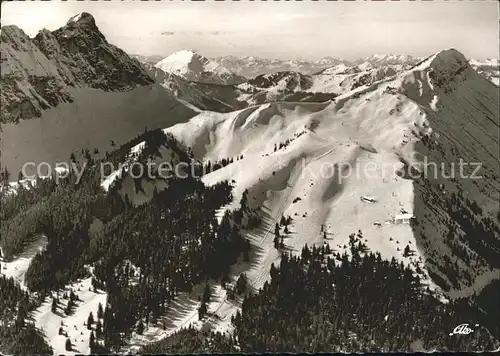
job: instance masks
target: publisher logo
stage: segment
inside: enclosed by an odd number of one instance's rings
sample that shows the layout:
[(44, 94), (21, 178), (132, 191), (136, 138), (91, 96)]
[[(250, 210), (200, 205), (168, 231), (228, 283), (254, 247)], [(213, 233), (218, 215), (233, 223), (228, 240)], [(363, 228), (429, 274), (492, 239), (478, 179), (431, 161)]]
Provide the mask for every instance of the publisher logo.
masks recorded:
[[(449, 333), (450, 336), (455, 335), (467, 335), (473, 332), (474, 330), (468, 326), (470, 325), (468, 324), (461, 324), (457, 326), (456, 326), (451, 333)], [(475, 327), (478, 327), (479, 325), (480, 324), (476, 324)]]

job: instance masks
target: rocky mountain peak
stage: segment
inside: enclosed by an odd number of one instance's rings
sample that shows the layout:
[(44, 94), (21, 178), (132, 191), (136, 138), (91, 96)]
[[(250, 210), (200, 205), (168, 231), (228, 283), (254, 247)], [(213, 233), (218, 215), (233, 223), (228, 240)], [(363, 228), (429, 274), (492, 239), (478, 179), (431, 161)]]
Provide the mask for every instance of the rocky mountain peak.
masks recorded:
[(460, 67), (468, 66), (468, 61), (464, 55), (460, 52), (453, 48), (441, 51), (435, 54), (430, 64), (430, 66), (436, 69), (446, 69), (453, 70)]
[(243, 83), (246, 79), (235, 74), (222, 65), (199, 54), (191, 50), (183, 50), (174, 53), (160, 61), (154, 66), (168, 73), (172, 73), (190, 82), (197, 82), (211, 84), (222, 84), (229, 85)]
[[(72, 101), (67, 87), (87, 87), (110, 91), (130, 91), (138, 86), (151, 84), (155, 81), (144, 71), (138, 61), (130, 57), (122, 50), (107, 42), (105, 36), (100, 32), (92, 15), (84, 12), (71, 18), (66, 25), (54, 31), (42, 29), (32, 40), (17, 26), (2, 26), (1, 37), (2, 61), (1, 65), (2, 79), (1, 83), (2, 95), (2, 122), (29, 118), (40, 115), (43, 110), (65, 101)], [(22, 106), (22, 110), (17, 110)]]
[(89, 26), (96, 27), (96, 25), (94, 17), (90, 14), (86, 12), (83, 12), (79, 14), (74, 16), (69, 19), (66, 25), (71, 26)]
[(442, 87), (446, 90), (451, 90), (453, 86), (452, 84), (459, 82), (469, 75), (475, 73), (465, 56), (460, 52), (452, 48), (441, 51), (429, 57), (420, 63), (414, 68), (417, 70), (422, 70), (428, 72), (433, 83), (439, 87)]
[(29, 37), (23, 30), (18, 27), (14, 25), (1, 26), (0, 39), (2, 43), (2, 46), (7, 43), (17, 48), (17, 45), (21, 45), (30, 41)]

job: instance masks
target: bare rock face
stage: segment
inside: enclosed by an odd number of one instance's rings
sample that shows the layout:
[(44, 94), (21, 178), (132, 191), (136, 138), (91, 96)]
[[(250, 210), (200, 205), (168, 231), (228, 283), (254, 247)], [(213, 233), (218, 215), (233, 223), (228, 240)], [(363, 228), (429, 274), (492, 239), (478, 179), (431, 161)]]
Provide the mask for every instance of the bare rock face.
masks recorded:
[(70, 87), (87, 87), (111, 91), (129, 91), (139, 86), (152, 84), (154, 82), (142, 68), (137, 60), (131, 58), (122, 50), (108, 43), (96, 25), (94, 18), (89, 13), (82, 13), (70, 19), (66, 25), (54, 31), (42, 30), (32, 39), (16, 26), (2, 26), (1, 37), (1, 51), (2, 55), (1, 70), (1, 122), (14, 122), (40, 116), (43, 111), (60, 103), (71, 101)]
[(42, 51), (38, 48), (22, 30), (15, 26), (2, 27), (0, 38), (1, 52), (2, 56), (0, 89), (1, 93), (1, 122), (8, 122), (33, 117), (40, 116), (43, 110), (62, 102), (70, 101), (71, 97), (67, 89), (67, 85), (59, 73), (57, 66), (44, 55)]

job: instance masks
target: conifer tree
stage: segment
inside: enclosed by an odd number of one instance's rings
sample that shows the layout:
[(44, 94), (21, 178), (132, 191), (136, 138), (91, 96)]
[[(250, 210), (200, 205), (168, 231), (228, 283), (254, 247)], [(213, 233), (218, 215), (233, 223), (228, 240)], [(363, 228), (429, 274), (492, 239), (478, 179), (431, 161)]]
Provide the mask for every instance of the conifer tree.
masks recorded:
[(55, 313), (57, 309), (57, 301), (54, 297), (52, 300), (51, 310), (53, 314), (54, 313)]
[(274, 246), (275, 248), (279, 248), (280, 240), (280, 229), (278, 224), (276, 222), (275, 227), (274, 236), (275, 234), (275, 236), (273, 240)]
[(96, 324), (96, 330), (95, 328), (96, 333), (96, 337), (99, 338), (103, 337), (102, 336), (102, 325), (100, 320), (98, 320)]
[(202, 302), (207, 303), (211, 300), (210, 299), (211, 292), (209, 284), (207, 283), (205, 286), (202, 299)]
[(137, 326), (137, 333), (140, 335), (142, 335), (144, 331), (144, 325), (142, 321), (143, 320), (140, 320)]
[(247, 284), (246, 276), (242, 273), (239, 277), (236, 284), (236, 293), (241, 294), (245, 292)]
[(202, 320), (205, 315), (206, 315), (207, 311), (207, 306), (205, 301), (202, 301), (202, 302), (198, 310), (199, 320)]
[(89, 339), (89, 346), (91, 349), (94, 348), (95, 344), (95, 336), (93, 331), (91, 331)]
[(94, 320), (92, 312), (90, 312), (87, 320), (87, 328), (90, 330), (92, 327), (93, 322), (94, 324)]
[(98, 310), (97, 315), (98, 319), (102, 319), (104, 315), (103, 308), (101, 303), (99, 303), (98, 306)]

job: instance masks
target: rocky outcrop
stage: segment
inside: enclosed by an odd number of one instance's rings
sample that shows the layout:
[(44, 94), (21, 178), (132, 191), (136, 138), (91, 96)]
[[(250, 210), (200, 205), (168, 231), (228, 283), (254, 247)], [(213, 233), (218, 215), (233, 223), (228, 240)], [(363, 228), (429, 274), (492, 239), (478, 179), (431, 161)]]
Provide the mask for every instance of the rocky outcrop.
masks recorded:
[(111, 91), (129, 91), (139, 86), (153, 84), (154, 80), (144, 71), (138, 61), (130, 57), (122, 50), (107, 42), (104, 36), (99, 30), (92, 15), (85, 12), (70, 19), (66, 25), (54, 31), (43, 29), (32, 40), (17, 26), (2, 26), (1, 37), (1, 51), (2, 55), (1, 68), (1, 122), (6, 123), (41, 116), (43, 111), (64, 102), (72, 102), (71, 87), (87, 87)]

